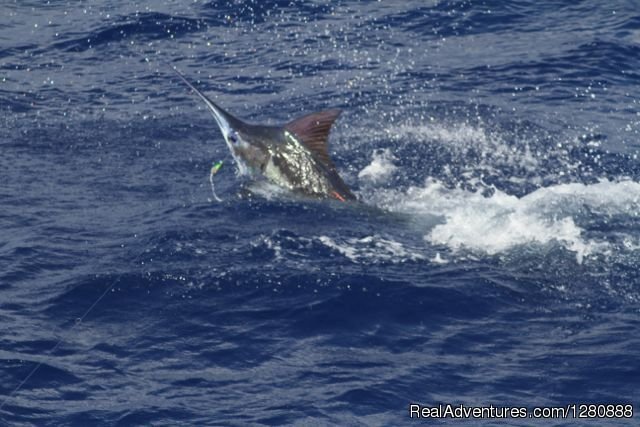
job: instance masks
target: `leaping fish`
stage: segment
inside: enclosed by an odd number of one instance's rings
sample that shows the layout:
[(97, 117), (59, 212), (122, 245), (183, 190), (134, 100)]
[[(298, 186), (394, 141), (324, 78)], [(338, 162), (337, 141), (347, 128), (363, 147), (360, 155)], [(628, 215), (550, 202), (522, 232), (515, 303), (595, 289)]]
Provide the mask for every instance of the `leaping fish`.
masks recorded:
[(309, 114), (294, 120), (282, 126), (272, 126), (249, 124), (235, 117), (213, 102), (192, 84), (179, 72), (174, 68), (181, 80), (202, 99), (218, 124), (224, 139), (237, 165), (240, 174), (256, 178), (262, 176), (270, 182), (293, 192), (317, 198), (332, 198), (343, 202), (357, 199), (339, 175), (333, 162), (329, 156), (327, 142), (331, 127), (340, 114), (340, 110), (334, 109)]

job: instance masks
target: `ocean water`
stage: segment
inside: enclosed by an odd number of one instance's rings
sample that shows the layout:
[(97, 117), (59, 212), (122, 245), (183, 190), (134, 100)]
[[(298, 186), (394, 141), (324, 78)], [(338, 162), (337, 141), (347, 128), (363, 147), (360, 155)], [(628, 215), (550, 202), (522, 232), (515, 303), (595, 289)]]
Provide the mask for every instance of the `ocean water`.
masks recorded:
[[(636, 1), (461, 1), (355, 1), (162, 0), (10, 1), (1, 2), (0, 40), (0, 424), (9, 426), (322, 425), (445, 425), (452, 419), (410, 419), (410, 405), (484, 407), (564, 407), (584, 404), (629, 405), (636, 417), (613, 419), (466, 419), (459, 425), (639, 425), (640, 389), (640, 12)], [(263, 190), (238, 177), (217, 125), (201, 103), (179, 80), (170, 68), (176, 67), (225, 109), (251, 122), (277, 124), (326, 107), (344, 110), (330, 137), (332, 157), (360, 202), (318, 201)], [(211, 163), (227, 161), (214, 180), (221, 202), (214, 201), (208, 180)]]

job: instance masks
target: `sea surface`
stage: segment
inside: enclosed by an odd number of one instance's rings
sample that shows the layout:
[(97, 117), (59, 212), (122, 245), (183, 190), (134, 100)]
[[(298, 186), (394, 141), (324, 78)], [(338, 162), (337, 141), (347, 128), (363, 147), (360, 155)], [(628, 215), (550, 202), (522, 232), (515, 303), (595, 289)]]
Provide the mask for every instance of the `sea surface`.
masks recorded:
[[(640, 426), (640, 9), (636, 0), (484, 0), (401, 1), (193, 0), (4, 0), (0, 16), (0, 426), (162, 426), (291, 425)], [(343, 113), (332, 129), (330, 150), (339, 172), (360, 200), (356, 203), (310, 199), (274, 191), (236, 175), (236, 168), (213, 118), (173, 71), (174, 66), (225, 109), (253, 123), (281, 124), (313, 111), (339, 107)], [(411, 419), (410, 405), (481, 407), (577, 407), (582, 404), (622, 405), (633, 418), (557, 418)], [(214, 200), (209, 179), (211, 164), (223, 160), (225, 165), (212, 180), (221, 202)], [(593, 407), (603, 416), (607, 407)]]

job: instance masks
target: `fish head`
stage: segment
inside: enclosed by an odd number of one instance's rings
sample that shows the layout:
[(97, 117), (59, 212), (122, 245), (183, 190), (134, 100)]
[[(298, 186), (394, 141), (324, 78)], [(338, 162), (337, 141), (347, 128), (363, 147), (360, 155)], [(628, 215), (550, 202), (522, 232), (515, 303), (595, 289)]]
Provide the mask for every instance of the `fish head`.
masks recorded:
[(262, 132), (256, 132), (256, 128), (261, 128), (246, 123), (226, 111), (211, 100), (187, 80), (184, 76), (174, 69), (180, 78), (202, 99), (215, 120), (229, 149), (232, 156), (238, 167), (238, 173), (241, 175), (255, 175), (264, 169), (269, 157), (268, 151), (260, 136)]
[(259, 174), (268, 160), (269, 155), (265, 145), (260, 138), (256, 136), (252, 125), (247, 124), (228, 113), (210, 100), (207, 104), (218, 125), (227, 146), (238, 167), (238, 171), (240, 175), (249, 175), (253, 176)]

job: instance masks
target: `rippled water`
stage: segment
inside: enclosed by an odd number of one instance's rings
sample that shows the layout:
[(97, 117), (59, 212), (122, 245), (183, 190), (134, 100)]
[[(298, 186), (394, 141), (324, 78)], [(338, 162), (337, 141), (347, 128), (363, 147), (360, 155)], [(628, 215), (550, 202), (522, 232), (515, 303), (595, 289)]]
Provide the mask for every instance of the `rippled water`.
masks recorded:
[[(97, 0), (78, 2), (5, 1), (0, 26), (0, 318), (3, 324), (0, 351), (0, 421), (5, 425), (397, 425), (409, 423), (409, 403), (531, 407), (591, 403), (632, 404), (637, 412), (640, 392), (640, 140), (640, 17), (635, 2), (488, 1), (138, 1)], [(176, 67), (224, 108), (252, 122), (277, 124), (325, 107), (344, 110), (331, 134), (331, 152), (340, 172), (362, 203), (317, 201), (261, 190), (236, 177), (223, 138), (206, 109), (171, 71)], [(539, 425), (635, 425), (634, 420), (538, 420)], [(227, 160), (214, 182), (223, 202), (213, 202), (208, 179), (212, 161)], [(470, 425), (531, 425), (534, 420), (467, 420)]]

